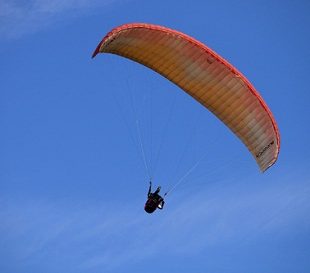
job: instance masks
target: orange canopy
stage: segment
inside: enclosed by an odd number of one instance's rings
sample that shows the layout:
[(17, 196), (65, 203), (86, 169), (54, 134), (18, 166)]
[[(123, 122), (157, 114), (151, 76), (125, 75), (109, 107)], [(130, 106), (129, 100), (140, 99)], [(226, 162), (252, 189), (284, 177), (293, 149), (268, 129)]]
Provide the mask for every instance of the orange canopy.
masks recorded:
[(114, 29), (105, 36), (98, 46), (93, 54), (93, 58), (99, 53), (112, 53), (128, 58), (144, 65), (159, 73), (177, 85), (196, 100), (208, 109), (232, 130), (245, 145), (254, 157), (261, 170), (264, 171), (276, 162), (280, 146), (280, 139), (277, 125), (271, 112), (262, 98), (249, 81), (234, 67), (207, 46), (185, 34), (165, 27), (148, 24), (135, 23), (120, 26)]

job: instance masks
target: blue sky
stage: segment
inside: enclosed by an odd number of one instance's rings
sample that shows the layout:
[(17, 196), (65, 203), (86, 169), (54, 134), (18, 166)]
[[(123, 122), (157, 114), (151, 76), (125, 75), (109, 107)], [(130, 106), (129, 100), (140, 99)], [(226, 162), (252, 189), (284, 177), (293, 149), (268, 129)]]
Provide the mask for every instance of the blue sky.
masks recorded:
[[(309, 127), (310, 121), (308, 73), (310, 69), (309, 41), (310, 5), (307, 1), (124, 1), (43, 0), (19, 1), (1, 0), (0, 5), (0, 124), (2, 129), (0, 136), (0, 271), (4, 273), (105, 272), (210, 272), (215, 273), (252, 272), (309, 272), (310, 232), (310, 163)], [(252, 157), (238, 139), (211, 114), (165, 79), (142, 66), (116, 56), (101, 55), (92, 60), (91, 54), (103, 36), (114, 27), (128, 22), (144, 22), (162, 25), (187, 33), (206, 44), (238, 68), (257, 88), (271, 109), (277, 121), (281, 136), (281, 149), (278, 162), (265, 173), (261, 174)], [(139, 136), (156, 185), (161, 184), (165, 191), (183, 178), (182, 182), (167, 198), (165, 209), (148, 216), (143, 210), (148, 183), (148, 176), (141, 156)], [(189, 172), (198, 160), (197, 168)]]

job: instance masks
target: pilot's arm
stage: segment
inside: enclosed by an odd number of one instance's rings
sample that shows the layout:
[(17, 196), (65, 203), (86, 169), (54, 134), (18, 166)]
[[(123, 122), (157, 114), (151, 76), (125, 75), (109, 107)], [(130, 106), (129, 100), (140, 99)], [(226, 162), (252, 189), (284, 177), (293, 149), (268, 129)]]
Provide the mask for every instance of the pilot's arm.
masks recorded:
[(148, 191), (148, 195), (146, 196), (150, 197), (151, 193), (152, 182), (150, 180), (149, 190)]

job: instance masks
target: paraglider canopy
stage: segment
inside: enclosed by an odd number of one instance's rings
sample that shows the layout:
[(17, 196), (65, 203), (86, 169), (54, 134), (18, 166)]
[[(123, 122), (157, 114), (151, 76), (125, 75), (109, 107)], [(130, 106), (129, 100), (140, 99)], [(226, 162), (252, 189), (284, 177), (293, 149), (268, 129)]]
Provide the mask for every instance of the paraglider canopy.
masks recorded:
[(277, 125), (270, 110), (264, 100), (249, 81), (233, 66), (204, 44), (185, 34), (165, 27), (149, 24), (135, 23), (120, 26), (109, 32), (98, 45), (93, 55), (94, 58), (98, 53), (111, 53), (125, 57), (142, 64), (159, 73), (177, 85), (214, 114), (241, 140), (251, 153), (263, 172), (275, 163), (278, 157), (280, 145), (280, 138)]

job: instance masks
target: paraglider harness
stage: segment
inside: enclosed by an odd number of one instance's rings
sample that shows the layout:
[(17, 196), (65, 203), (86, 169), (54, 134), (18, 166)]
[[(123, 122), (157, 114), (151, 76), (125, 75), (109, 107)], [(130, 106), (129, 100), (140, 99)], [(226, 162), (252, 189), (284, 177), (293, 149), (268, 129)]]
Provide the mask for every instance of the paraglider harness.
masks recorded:
[(151, 191), (152, 183), (150, 180), (150, 184), (147, 197), (148, 197), (148, 199), (145, 204), (145, 206), (144, 208), (147, 213), (153, 213), (157, 208), (159, 209), (163, 209), (165, 203), (163, 197), (162, 197), (158, 194), (160, 191), (161, 187), (159, 186), (153, 194)]

